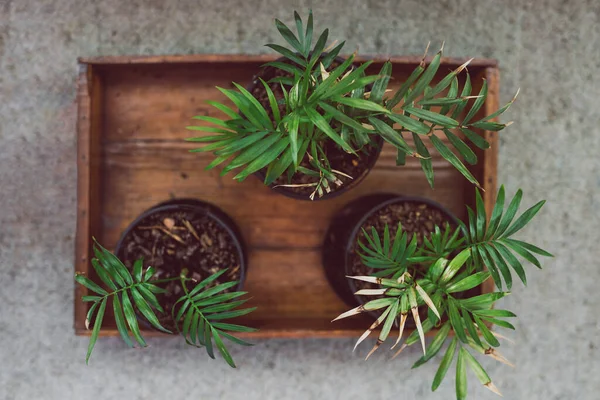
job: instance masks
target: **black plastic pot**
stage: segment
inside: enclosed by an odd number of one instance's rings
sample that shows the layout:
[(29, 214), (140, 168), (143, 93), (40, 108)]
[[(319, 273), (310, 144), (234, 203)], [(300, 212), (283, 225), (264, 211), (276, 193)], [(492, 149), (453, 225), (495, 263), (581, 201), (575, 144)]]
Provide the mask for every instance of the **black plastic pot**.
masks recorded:
[[(329, 193), (324, 193), (322, 197), (315, 196), (314, 201), (330, 199), (339, 196), (358, 185), (369, 173), (375, 164), (383, 146), (383, 140), (381, 136), (375, 136), (373, 140), (373, 148), (367, 159), (367, 167), (361, 175), (356, 177), (351, 181), (345, 184), (340, 188)], [(303, 194), (295, 192), (286, 187), (280, 186), (276, 187), (270, 186), (272, 190), (285, 196), (299, 200), (304, 200), (311, 201), (308, 194)], [(258, 74), (253, 77), (251, 82), (246, 88), (251, 94), (257, 85), (263, 85), (258, 78), (263, 74)], [(253, 174), (264, 183), (266, 175), (265, 169)], [(346, 60), (340, 57), (336, 57), (336, 61), (341, 64)], [(287, 60), (284, 56), (276, 60), (280, 62)]]
[[(124, 262), (129, 261), (132, 263), (136, 260), (127, 260), (123, 247), (129, 234), (138, 226), (142, 224), (146, 218), (156, 213), (172, 212), (184, 210), (207, 216), (213, 220), (225, 230), (231, 238), (233, 244), (237, 251), (238, 258), (240, 262), (239, 276), (239, 283), (236, 288), (237, 291), (242, 290), (245, 280), (248, 267), (246, 247), (242, 236), (239, 229), (233, 220), (223, 211), (219, 208), (209, 203), (195, 199), (174, 199), (159, 204), (145, 211), (141, 214), (125, 229), (115, 247), (115, 255)], [(152, 326), (146, 322), (144, 318), (139, 318), (147, 327)]]
[[(361, 197), (348, 204), (334, 216), (325, 237), (322, 254), (322, 259), (328, 281), (338, 296), (350, 307), (355, 307), (365, 303), (366, 298), (353, 294), (358, 290), (355, 281), (345, 277), (350, 274), (350, 262), (361, 227), (370, 216), (391, 204), (406, 202), (425, 204), (440, 211), (451, 220), (457, 221), (456, 217), (440, 204), (426, 198), (402, 196), (397, 194), (381, 193)], [(377, 318), (377, 313), (371, 313), (372, 317)]]

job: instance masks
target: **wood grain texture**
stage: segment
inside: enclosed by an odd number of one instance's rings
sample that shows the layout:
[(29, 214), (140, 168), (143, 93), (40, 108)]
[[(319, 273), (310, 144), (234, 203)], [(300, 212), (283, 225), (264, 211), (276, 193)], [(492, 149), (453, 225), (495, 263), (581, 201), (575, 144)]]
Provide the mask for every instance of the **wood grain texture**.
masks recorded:
[[(201, 199), (219, 206), (236, 221), (249, 248), (249, 267), (245, 290), (252, 294), (251, 304), (258, 307), (257, 311), (244, 318), (243, 322), (261, 330), (247, 337), (326, 337), (357, 336), (369, 326), (369, 318), (360, 316), (334, 323), (329, 322), (347, 308), (328, 285), (321, 263), (321, 247), (326, 230), (333, 215), (352, 199), (375, 192), (389, 192), (430, 198), (444, 205), (460, 218), (465, 216), (465, 204), (474, 204), (475, 188), (435, 152), (433, 158), (436, 181), (435, 191), (429, 187), (416, 159), (409, 158), (405, 167), (395, 167), (395, 150), (386, 144), (373, 171), (358, 187), (334, 199), (318, 202), (296, 201), (274, 193), (252, 176), (240, 184), (232, 180), (231, 175), (220, 177), (219, 170), (203, 171), (212, 158), (209, 154), (188, 153), (194, 145), (181, 140), (194, 135), (185, 129), (193, 115), (220, 115), (205, 104), (206, 100), (225, 100), (213, 86), (231, 87), (231, 81), (247, 84), (265, 61), (272, 60), (273, 56), (246, 56), (202, 55), (198, 56), (135, 57), (118, 57), (83, 59), (78, 84), (78, 218), (76, 244), (76, 270), (95, 276), (89, 265), (92, 235), (110, 249), (114, 246), (123, 230), (143, 211), (164, 200), (188, 197)], [(486, 189), (484, 197), (487, 208), (495, 195), (497, 152), (496, 136), (481, 131), (493, 144), (487, 152), (477, 152), (481, 162), (471, 170)], [(487, 78), (491, 91), (484, 111), (497, 107), (496, 63), (489, 60), (475, 60), (470, 68), (475, 91), (481, 87), (482, 78)], [(419, 62), (417, 57), (394, 58), (392, 86), (398, 86)], [(75, 326), (77, 334), (87, 334), (84, 325), (86, 305), (79, 301), (84, 289), (77, 288), (75, 294)], [(102, 335), (118, 335), (111, 313), (107, 313)], [(463, 61), (445, 59), (440, 72), (445, 73)], [(371, 69), (375, 73), (385, 60), (377, 59)]]

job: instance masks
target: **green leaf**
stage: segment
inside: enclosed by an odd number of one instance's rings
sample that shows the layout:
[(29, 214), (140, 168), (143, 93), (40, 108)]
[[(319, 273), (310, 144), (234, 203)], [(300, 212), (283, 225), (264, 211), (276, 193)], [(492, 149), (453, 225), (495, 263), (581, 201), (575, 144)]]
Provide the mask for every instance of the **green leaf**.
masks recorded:
[(244, 346), (253, 346), (253, 344), (245, 341), (236, 337), (225, 332), (220, 332), (221, 336), (227, 339), (236, 344)]
[(271, 134), (241, 151), (222, 171), (223, 174), (254, 161), (258, 158), (269, 148), (278, 141), (282, 137), (278, 134)]
[(236, 366), (230, 354), (223, 343), (218, 331), (212, 327), (211, 326), (211, 331), (217, 348), (225, 360), (232, 368), (236, 368)]
[[(467, 71), (465, 82), (460, 97), (464, 98), (470, 96), (471, 94), (472, 87), (471, 82), (470, 75)], [(452, 114), (452, 118), (457, 119), (460, 114), (462, 113), (468, 102), (462, 102), (464, 103), (459, 103), (455, 108)]]
[(433, 167), (430, 154), (427, 148), (423, 142), (417, 134), (413, 132), (412, 134), (413, 138), (416, 148), (417, 152), (424, 158), (420, 158), (420, 164), (428, 182), (433, 189), (434, 185), (434, 176)]
[(493, 122), (477, 122), (470, 125), (472, 126), (472, 127), (489, 131), (493, 131), (496, 132), (501, 130), (505, 128), (507, 126), (504, 124)]
[[(301, 54), (304, 54), (304, 49), (300, 42), (287, 26), (279, 20), (275, 18), (275, 23), (278, 30), (285, 40), (297, 51)], [(300, 27), (302, 26), (300, 21)]]
[(459, 302), (460, 306), (469, 309), (481, 308), (490, 307), (494, 303), (504, 297), (509, 293), (505, 292), (493, 292), (480, 295), (465, 299), (461, 299), (457, 300)]
[(135, 282), (142, 282), (143, 259), (139, 259), (134, 262), (133, 269), (133, 276), (135, 280)]
[(478, 286), (487, 280), (490, 276), (489, 271), (482, 271), (469, 276), (447, 287), (446, 290), (447, 293), (463, 292)]
[(463, 356), (465, 360), (468, 364), (479, 380), (483, 385), (487, 385), (491, 382), (491, 378), (489, 376), (480, 364), (468, 351), (461, 347), (461, 352), (464, 352)]
[(348, 116), (336, 108), (324, 102), (319, 102), (319, 106), (327, 113), (340, 122), (356, 130), (363, 131), (368, 131), (368, 129), (360, 124), (354, 119)]
[(412, 91), (406, 97), (404, 102), (404, 106), (406, 106), (413, 102), (429, 85), (436, 73), (439, 67), (441, 59), (441, 51), (439, 51), (433, 58), (431, 62), (419, 78), (414, 87)]
[(341, 43), (331, 50), (327, 54), (322, 57), (321, 62), (324, 66), (326, 68), (330, 67), (332, 63), (339, 54), (341, 50), (345, 44), (345, 41), (342, 41)]
[(445, 354), (435, 375), (432, 385), (432, 391), (435, 391), (439, 386), (443, 380), (453, 360), (458, 341), (456, 337), (454, 337), (451, 342), (447, 349)]
[(273, 125), (272, 122), (262, 104), (247, 90), (242, 86), (234, 82), (233, 81), (233, 85), (237, 88), (240, 93), (239, 95), (244, 97), (247, 101), (253, 108), (265, 128), (272, 129)]
[(424, 364), (436, 355), (440, 350), (447, 338), (451, 327), (451, 323), (447, 322), (443, 324), (427, 349), (426, 354), (419, 359), (412, 367), (412, 369), (417, 368)]
[(108, 269), (111, 276), (113, 276), (117, 274), (121, 276), (125, 282), (129, 285), (133, 284), (133, 280), (131, 275), (129, 271), (121, 261), (112, 253), (103, 247), (94, 239), (95, 244), (94, 249), (96, 255), (100, 260), (103, 265)]
[(514, 239), (510, 239), (506, 238), (508, 239), (503, 239), (500, 241), (505, 242), (510, 242), (515, 244), (533, 253), (548, 257), (554, 257), (552, 254), (536, 246), (519, 240)]
[(467, 343), (467, 338), (465, 332), (465, 327), (461, 318), (457, 307), (454, 300), (449, 300), (448, 305), (448, 315), (454, 331), (456, 335), (463, 343)]
[(513, 325), (506, 321), (498, 319), (487, 317), (480, 317), (483, 319), (491, 323), (501, 327), (513, 330), (515, 330), (515, 328)]
[(396, 298), (394, 303), (390, 307), (390, 311), (385, 321), (378, 338), (380, 342), (384, 342), (387, 338), (389, 334), (395, 320), (398, 314), (399, 300)]
[(522, 265), (516, 257), (502, 244), (498, 242), (495, 242), (494, 245), (495, 248), (503, 258), (507, 262), (508, 262), (515, 271), (525, 286), (527, 285), (526, 275)]
[(243, 326), (241, 325), (226, 323), (214, 322), (212, 325), (216, 328), (223, 330), (226, 330), (236, 332), (254, 332), (258, 329)]
[(239, 114), (229, 107), (221, 103), (215, 101), (209, 100), (205, 102), (210, 105), (211, 105), (227, 115), (229, 117), (233, 119), (237, 119), (242, 117)]
[(503, 243), (514, 251), (521, 256), (526, 260), (533, 264), (540, 269), (542, 268), (541, 264), (537, 258), (527, 250), (519, 245), (518, 243), (510, 239), (503, 239), (502, 242)]
[(382, 106), (372, 101), (367, 100), (348, 97), (336, 96), (332, 100), (339, 103), (346, 105), (353, 108), (365, 110), (369, 111), (380, 112), (389, 115), (390, 111)]
[(370, 311), (380, 309), (389, 306), (395, 302), (397, 300), (394, 298), (381, 298), (383, 299), (378, 299), (372, 300), (364, 304), (364, 309)]
[(92, 291), (99, 294), (104, 295), (108, 295), (108, 292), (107, 292), (95, 283), (86, 277), (82, 275), (76, 274), (75, 277), (75, 281), (80, 284)]
[(476, 114), (481, 108), (485, 101), (487, 97), (488, 88), (486, 80), (484, 78), (483, 82), (482, 87), (479, 93), (478, 98), (476, 98), (473, 105), (463, 120), (461, 125), (467, 125), (468, 123)]
[(448, 129), (444, 129), (444, 133), (450, 142), (457, 150), (467, 163), (474, 165), (477, 163), (477, 157), (470, 147), (459, 138), (450, 131)]
[[(236, 286), (239, 283), (236, 281), (222, 283), (211, 288), (205, 290), (197, 294), (191, 299), (195, 302), (201, 299), (205, 299), (216, 294), (232, 287)], [(190, 295), (191, 298), (191, 292)]]
[(483, 322), (477, 315), (473, 315), (473, 318), (484, 338), (491, 346), (496, 347), (500, 346), (500, 344), (496, 337), (495, 337)]
[(133, 344), (129, 335), (125, 321), (121, 305), (118, 294), (113, 297), (113, 309), (117, 328), (123, 340), (127, 345), (129, 347), (133, 347)]
[(471, 256), (471, 250), (468, 248), (463, 250), (451, 260), (446, 269), (443, 273), (440, 279), (441, 282), (444, 283), (448, 282), (455, 276), (465, 263)]
[(255, 308), (257, 307), (253, 307), (249, 308), (238, 310), (229, 311), (215, 314), (211, 314), (205, 317), (209, 320), (218, 320), (229, 319), (245, 315), (250, 313), (257, 309)]
[(219, 271), (210, 276), (199, 283), (189, 292), (189, 297), (192, 297), (198, 293), (206, 286), (217, 279), (227, 271), (227, 269), (223, 269)]
[(99, 277), (104, 283), (107, 286), (112, 290), (117, 290), (117, 287), (113, 281), (113, 280), (108, 271), (100, 264), (98, 259), (94, 257), (91, 261), (91, 263), (94, 269)]
[(373, 102), (377, 103), (381, 103), (389, 82), (391, 75), (392, 69), (392, 65), (390, 61), (386, 61), (383, 65), (379, 73), (380, 78), (374, 83), (369, 99)]
[(233, 178), (243, 182), (246, 177), (263, 168), (271, 163), (279, 157), (285, 150), (289, 146), (290, 140), (288, 136), (281, 138), (275, 143), (267, 148), (263, 149), (264, 151), (261, 155), (248, 164), (249, 165)]
[(389, 119), (390, 118), (401, 125), (401, 127), (411, 132), (419, 134), (425, 135), (429, 133), (431, 129), (431, 127), (427, 125), (420, 121), (414, 119), (402, 114), (397, 114), (393, 113), (389, 115)]
[(481, 242), (484, 238), (486, 229), (486, 212), (485, 207), (480, 191), (476, 189), (476, 240)]
[(322, 55), (324, 49), (327, 41), (329, 30), (325, 29), (318, 38), (316, 43), (313, 49), (312, 55), (309, 61), (308, 65), (310, 70), (314, 66)]
[(369, 122), (373, 125), (378, 132), (385, 140), (393, 145), (399, 149), (403, 149), (408, 154), (412, 155), (413, 153), (409, 146), (400, 133), (396, 131), (386, 123), (376, 118), (368, 118)]
[(166, 333), (172, 333), (172, 332), (164, 328), (160, 323), (158, 319), (144, 298), (135, 287), (130, 288), (135, 303), (138, 309), (151, 324), (156, 328)]
[(125, 318), (132, 333), (137, 342), (142, 346), (145, 347), (146, 343), (142, 336), (140, 331), (135, 313), (127, 292), (123, 291), (122, 294), (122, 302)]
[(354, 152), (351, 147), (347, 143), (343, 141), (340, 135), (332, 129), (329, 123), (316, 111), (312, 109), (305, 107), (304, 109), (306, 114), (310, 119), (313, 124), (347, 152)]
[(102, 323), (105, 312), (107, 300), (106, 297), (100, 304), (100, 306), (95, 318), (93, 329), (91, 334), (86, 357), (86, 364), (88, 364), (92, 352), (98, 337)]
[(480, 346), (482, 345), (480, 340), (475, 326), (471, 318), (468, 310), (464, 309), (462, 309), (462, 317), (463, 323), (474, 342)]
[(467, 139), (469, 139), (474, 145), (483, 150), (488, 149), (490, 146), (488, 142), (483, 138), (476, 133), (471, 130), (464, 128), (461, 127), (460, 129)]
[(505, 199), (505, 192), (503, 184), (499, 190), (497, 195), (495, 204), (492, 213), (485, 238), (490, 239), (494, 237), (500, 221), (503, 211)]
[(390, 100), (386, 103), (386, 107), (391, 110), (402, 100), (410, 88), (421, 75), (424, 70), (424, 66), (420, 65), (415, 68), (411, 74), (404, 82), (398, 90)]
[(444, 158), (454, 166), (465, 178), (478, 187), (480, 187), (479, 183), (471, 173), (464, 165), (444, 143), (435, 135), (431, 135), (429, 138), (436, 149), (440, 154)]
[(406, 106), (408, 107), (404, 107), (405, 112), (432, 123), (436, 125), (439, 125), (445, 128), (454, 128), (459, 126), (459, 122), (447, 116), (431, 111), (425, 109)]
[(512, 286), (512, 276), (506, 263), (502, 257), (497, 251), (494, 247), (488, 244), (484, 244), (483, 248), (489, 257), (483, 259), (487, 263), (492, 264), (499, 269), (503, 277), (506, 284), (508, 290), (511, 290)]
[(517, 212), (522, 198), (522, 191), (519, 189), (511, 201), (507, 209), (502, 218), (498, 228), (495, 234), (495, 237), (501, 237), (508, 228)]
[(306, 61), (304, 60), (300, 57), (290, 50), (282, 46), (274, 44), (267, 44), (264, 46), (268, 47), (281, 54), (288, 59), (293, 62), (303, 67), (306, 67)]
[(138, 285), (137, 288), (139, 291), (148, 302), (149, 304), (160, 312), (163, 313), (164, 311), (160, 305), (156, 297), (153, 292), (149, 289), (145, 285), (152, 285), (149, 283), (147, 283), (144, 285)]
[(204, 344), (206, 348), (207, 354), (208, 354), (210, 358), (215, 359), (214, 352), (213, 353), (212, 334), (212, 327), (208, 321), (204, 321), (206, 322), (204, 329), (205, 336), (204, 337)]
[(508, 229), (502, 236), (505, 237), (509, 237), (523, 228), (526, 224), (530, 222), (532, 218), (536, 215), (544, 204), (545, 204), (545, 200), (542, 200), (527, 210), (519, 217), (517, 219)]
[(85, 302), (96, 302), (103, 299), (103, 297), (99, 296), (89, 296), (85, 295), (83, 296), (82, 297), (82, 301)]
[(312, 43), (313, 27), (313, 17), (312, 10), (310, 10), (308, 19), (307, 24), (306, 33), (304, 43), (304, 54), (309, 54), (311, 47)]
[(465, 400), (467, 395), (467, 383), (465, 363), (465, 355), (466, 351), (462, 346), (459, 350), (456, 369), (456, 390), (457, 400)]

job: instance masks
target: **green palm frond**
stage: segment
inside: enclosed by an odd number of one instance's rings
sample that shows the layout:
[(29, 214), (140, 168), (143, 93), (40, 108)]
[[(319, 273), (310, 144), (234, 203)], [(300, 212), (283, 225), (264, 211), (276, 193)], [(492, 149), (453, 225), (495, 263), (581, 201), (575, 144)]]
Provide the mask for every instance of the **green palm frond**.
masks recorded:
[(75, 281), (97, 295), (83, 297), (83, 301), (92, 303), (86, 317), (86, 327), (93, 326), (85, 362), (88, 363), (99, 334), (108, 302), (112, 301), (116, 324), (123, 341), (129, 346), (134, 347), (129, 332), (131, 332), (136, 342), (141, 346), (147, 345), (140, 331), (134, 307), (157, 329), (169, 333), (169, 331), (160, 325), (154, 310), (163, 311), (154, 295), (165, 291), (150, 281), (154, 271), (151, 267), (142, 272), (142, 260), (138, 260), (134, 263), (133, 275), (119, 259), (95, 241), (94, 246), (95, 257), (91, 262), (93, 267), (105, 287), (102, 287), (80, 273), (75, 275)]
[(408, 235), (399, 224), (393, 238), (391, 237), (388, 225), (386, 224), (381, 238), (374, 227), (371, 228), (371, 236), (364, 228), (362, 231), (367, 242), (368, 246), (359, 240), (358, 244), (361, 250), (358, 253), (363, 264), (378, 271), (373, 273), (373, 276), (397, 279), (407, 271), (407, 267), (411, 264), (411, 258), (415, 254), (417, 247), (417, 240), (415, 234), (409, 242)]
[[(489, 143), (482, 137), (475, 133), (472, 129), (481, 129), (491, 131), (500, 131), (510, 124), (503, 124), (489, 121), (504, 113), (516, 99), (516, 95), (508, 104), (491, 114), (474, 121), (474, 117), (480, 112), (488, 94), (487, 82), (483, 82), (480, 92), (476, 95), (471, 95), (472, 89), (470, 75), (466, 73), (466, 79), (460, 92), (458, 76), (466, 69), (471, 60), (458, 67), (446, 75), (436, 84), (431, 85), (439, 69), (442, 56), (441, 48), (426, 67), (424, 59), (391, 98), (384, 101), (385, 106), (393, 113), (388, 118), (400, 128), (393, 128), (394, 133), (385, 134), (380, 132), (384, 138), (398, 149), (398, 163), (402, 165), (406, 154), (420, 158), (421, 166), (431, 186), (434, 186), (433, 168), (429, 153), (420, 136), (426, 137), (436, 151), (472, 183), (479, 187), (479, 183), (462, 161), (434, 132), (443, 132), (454, 149), (465, 162), (472, 165), (477, 163), (477, 156), (466, 142), (451, 131), (460, 130), (465, 138), (476, 146), (483, 149), (489, 148)], [(415, 143), (415, 149), (407, 148), (404, 144), (404, 133), (411, 134)], [(435, 112), (431, 107), (441, 107)], [(438, 96), (445, 92), (442, 97)]]
[(235, 309), (247, 301), (238, 299), (247, 293), (242, 291), (222, 293), (226, 290), (236, 286), (238, 281), (223, 283), (213, 287), (206, 288), (227, 270), (221, 270), (196, 285), (190, 292), (187, 288), (185, 280), (182, 280), (182, 286), (185, 294), (178, 300), (172, 310), (172, 315), (178, 331), (185, 339), (187, 344), (198, 347), (204, 347), (210, 357), (214, 359), (214, 350), (215, 346), (227, 363), (232, 367), (236, 367), (234, 362), (222, 339), (224, 338), (239, 345), (250, 346), (251, 344), (236, 337), (227, 332), (254, 332), (256, 329), (230, 323), (223, 322), (223, 321), (248, 314), (257, 308)]
[(540, 201), (516, 218), (522, 197), (522, 190), (518, 191), (505, 210), (505, 191), (503, 185), (498, 192), (493, 210), (488, 223), (488, 218), (480, 192), (476, 190), (476, 212), (468, 208), (468, 225), (462, 224), (462, 229), (466, 239), (466, 245), (472, 251), (475, 271), (482, 271), (486, 266), (491, 273), (497, 287), (502, 290), (502, 279), (510, 291), (512, 284), (512, 275), (510, 268), (516, 272), (523, 284), (527, 284), (526, 275), (522, 264), (517, 255), (541, 269), (541, 264), (534, 254), (549, 257), (553, 255), (535, 245), (511, 238), (514, 234), (521, 230), (541, 209), (546, 201)]
[[(186, 277), (187, 271), (183, 271), (180, 277), (157, 280), (152, 280), (155, 271), (153, 267), (148, 267), (144, 272), (142, 259), (135, 261), (131, 273), (117, 257), (95, 241), (94, 246), (95, 258), (90, 262), (103, 284), (103, 287), (78, 272), (75, 276), (75, 281), (85, 287), (95, 295), (84, 295), (82, 301), (92, 303), (86, 316), (86, 328), (93, 327), (86, 357), (87, 364), (99, 335), (108, 302), (112, 300), (114, 315), (117, 328), (124, 342), (130, 347), (134, 346), (130, 333), (140, 346), (145, 347), (146, 343), (139, 328), (138, 319), (142, 317), (157, 329), (167, 333), (172, 333), (161, 326), (155, 312), (164, 313), (155, 295), (167, 292), (155, 284), (180, 280), (185, 293), (170, 310), (177, 330), (185, 339), (188, 344), (200, 347), (205, 347), (210, 357), (214, 358), (213, 343), (229, 365), (236, 367), (222, 339), (246, 346), (251, 345), (227, 332), (252, 332), (256, 329), (230, 323), (223, 321), (251, 313), (257, 308), (235, 309), (248, 300), (239, 300), (246, 292), (237, 291), (229, 293), (222, 292), (238, 285), (237, 281), (221, 283), (213, 287), (209, 286), (227, 270), (221, 270), (200, 282), (189, 292), (185, 283), (193, 280)], [(141, 316), (136, 315), (136, 309)]]

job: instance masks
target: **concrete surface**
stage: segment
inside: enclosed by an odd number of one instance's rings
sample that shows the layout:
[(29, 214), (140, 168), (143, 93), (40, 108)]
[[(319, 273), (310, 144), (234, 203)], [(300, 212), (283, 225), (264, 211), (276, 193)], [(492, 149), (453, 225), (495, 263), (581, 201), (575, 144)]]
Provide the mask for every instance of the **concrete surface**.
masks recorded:
[[(275, 16), (290, 22), (292, 9), (314, 8), (317, 27), (329, 27), (334, 38), (348, 38), (348, 50), (358, 48), (365, 53), (420, 54), (428, 40), (446, 42), (447, 55), (499, 58), (502, 68), (502, 101), (507, 101), (519, 86), (522, 95), (507, 117), (517, 122), (501, 135), (500, 178), (511, 194), (522, 186), (527, 204), (546, 198), (549, 204), (522, 236), (555, 253), (556, 259), (546, 263), (545, 271), (529, 270), (529, 288), (518, 286), (504, 305), (520, 315), (514, 345), (503, 346), (503, 353), (517, 365), (516, 370), (489, 362), (484, 363), (507, 399), (597, 399), (600, 393), (599, 328), (600, 292), (598, 288), (600, 177), (600, 80), (600, 1), (491, 1), (404, 1), (382, 0), (265, 1), (59, 0), (0, 0), (0, 385), (0, 399), (167, 398), (244, 399), (453, 399), (453, 376), (434, 394), (429, 390), (435, 368), (434, 364), (411, 372), (410, 363), (418, 357), (418, 348), (391, 362), (381, 354), (368, 362), (362, 361), (368, 346), (352, 354), (353, 340), (267, 340), (250, 349), (232, 349), (240, 368), (234, 371), (175, 340), (150, 341), (154, 348), (144, 351), (128, 350), (116, 339), (100, 340), (89, 368), (83, 363), (87, 339), (75, 337), (72, 328), (72, 263), (76, 197), (74, 82), (77, 56), (217, 52), (265, 53), (262, 43), (278, 38), (271, 21)], [(495, 398), (470, 377), (470, 400)]]

